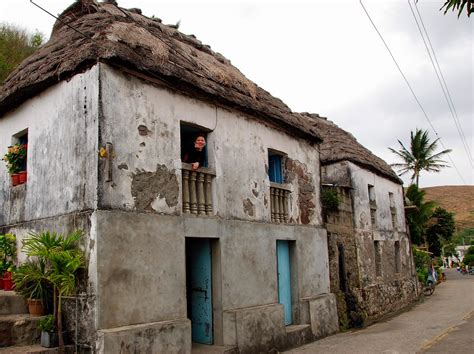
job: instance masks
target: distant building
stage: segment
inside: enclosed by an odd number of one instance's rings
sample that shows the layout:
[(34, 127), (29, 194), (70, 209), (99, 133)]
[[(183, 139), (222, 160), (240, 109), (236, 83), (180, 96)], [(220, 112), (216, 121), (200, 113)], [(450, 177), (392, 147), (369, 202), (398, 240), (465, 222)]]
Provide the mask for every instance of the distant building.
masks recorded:
[(387, 164), (364, 147), (349, 133), (340, 128), (332, 122), (317, 115), (306, 114), (312, 121), (316, 130), (325, 137), (320, 149), (322, 172), (322, 193), (337, 194), (340, 204), (336, 210), (325, 209), (325, 219), (328, 232), (328, 244), (330, 264), (331, 291), (337, 296), (340, 322), (342, 327), (358, 326), (404, 307), (415, 300), (418, 294), (417, 279), (404, 214), (404, 196), (401, 181)]

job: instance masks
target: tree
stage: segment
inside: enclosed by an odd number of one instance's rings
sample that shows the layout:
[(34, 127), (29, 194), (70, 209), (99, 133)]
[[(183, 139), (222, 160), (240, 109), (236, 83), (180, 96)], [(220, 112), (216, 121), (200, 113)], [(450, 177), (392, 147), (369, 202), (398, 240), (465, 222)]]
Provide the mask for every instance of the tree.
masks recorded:
[[(440, 10), (445, 9), (444, 14), (446, 14), (451, 8), (452, 12), (453, 12), (457, 10), (458, 12), (458, 19), (465, 7), (466, 8), (466, 12), (468, 17), (470, 17), (471, 13), (474, 13), (474, 4), (473, 0), (445, 0), (445, 1), (444, 5), (440, 8)], [(418, 3), (418, 0), (416, 0), (416, 3)]]
[(460, 231), (453, 236), (452, 240), (453, 244), (458, 245), (464, 245), (474, 241), (474, 227), (470, 227), (472, 228), (466, 228)]
[(457, 257), (457, 252), (453, 243), (448, 243), (443, 246), (444, 254), (445, 257), (453, 257), (453, 256)]
[(410, 147), (409, 151), (399, 139), (398, 141), (401, 147), (398, 151), (392, 148), (388, 148), (391, 151), (403, 160), (403, 163), (399, 163), (391, 164), (392, 167), (398, 168), (399, 176), (401, 176), (409, 172), (412, 172), (411, 183), (415, 182), (416, 186), (419, 186), (419, 176), (421, 171), (438, 172), (445, 167), (449, 167), (445, 162), (439, 158), (452, 151), (449, 149), (436, 153), (434, 152), (437, 150), (439, 138), (431, 142), (427, 131), (416, 129), (415, 133), (411, 132)]
[(474, 265), (474, 246), (470, 246), (464, 256), (463, 262), (464, 264), (470, 266), (468, 267), (473, 267)]
[(453, 12), (456, 10), (458, 11), (458, 19), (465, 7), (466, 8), (466, 12), (468, 17), (470, 17), (471, 13), (474, 13), (474, 2), (471, 0), (446, 0), (446, 1), (440, 10), (444, 9), (445, 8), (444, 14), (446, 14), (450, 8)]
[(454, 214), (449, 212), (443, 208), (439, 207), (434, 210), (432, 217), (434, 222), (429, 226), (427, 230), (427, 234), (437, 235), (443, 239), (444, 243), (450, 241), (455, 231), (455, 227)]
[(430, 201), (425, 203), (424, 200), (425, 192), (418, 189), (417, 185), (411, 184), (407, 189), (406, 193), (406, 197), (410, 202), (410, 204), (416, 207), (416, 210), (407, 213), (406, 217), (411, 237), (413, 243), (417, 245), (421, 245), (425, 241), (425, 237), (427, 225), (432, 215), (435, 203)]
[(37, 32), (31, 35), (26, 30), (16, 26), (5, 24), (0, 24), (0, 86), (8, 76), (22, 61), (33, 53), (44, 42), (44, 37), (41, 33)]

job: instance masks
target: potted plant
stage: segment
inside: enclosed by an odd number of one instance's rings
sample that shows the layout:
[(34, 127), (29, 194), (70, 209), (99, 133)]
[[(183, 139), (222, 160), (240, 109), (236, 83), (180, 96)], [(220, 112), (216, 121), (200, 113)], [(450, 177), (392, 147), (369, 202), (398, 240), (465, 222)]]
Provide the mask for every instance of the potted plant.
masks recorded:
[(26, 144), (16, 144), (8, 147), (7, 155), (6, 153), (3, 158), (7, 166), (8, 171), (11, 176), (12, 180), (12, 185), (15, 186), (20, 183), (20, 177), (19, 173), (22, 169), (23, 164), (26, 159), (27, 153), (27, 149)]
[(7, 233), (7, 234), (0, 235), (0, 277), (2, 280), (2, 288), (5, 290), (12, 290), (12, 272), (14, 268), (14, 263), (16, 256), (16, 239), (15, 235)]
[(38, 323), (38, 327), (41, 331), (41, 346), (48, 348), (58, 347), (58, 336), (56, 332), (56, 328), (53, 314), (50, 314), (41, 319)]
[(23, 249), (28, 256), (35, 257), (44, 263), (45, 269), (45, 277), (53, 289), (53, 316), (58, 335), (58, 339), (60, 350), (64, 349), (64, 345), (62, 323), (62, 305), (63, 297), (71, 295), (75, 293), (77, 285), (77, 274), (79, 270), (84, 267), (84, 260), (83, 253), (78, 245), (78, 241), (82, 236), (82, 232), (78, 230), (65, 236), (59, 234), (47, 232), (37, 233), (30, 233), (28, 237), (23, 240)]
[(17, 268), (13, 275), (13, 280), (16, 287), (16, 291), (22, 295), (27, 299), (28, 309), (30, 314), (36, 316), (40, 316), (44, 314), (46, 305), (47, 305), (52, 293), (51, 285), (48, 279), (48, 271), (45, 262), (40, 258), (29, 260)]

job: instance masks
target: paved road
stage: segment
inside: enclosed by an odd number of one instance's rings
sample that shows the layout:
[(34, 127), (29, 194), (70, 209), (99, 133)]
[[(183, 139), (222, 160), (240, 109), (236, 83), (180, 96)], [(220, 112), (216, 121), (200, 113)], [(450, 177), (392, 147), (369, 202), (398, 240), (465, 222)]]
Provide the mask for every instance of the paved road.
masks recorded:
[(448, 270), (447, 275), (448, 280), (436, 287), (434, 294), (415, 306), (409, 311), (401, 314), (387, 321), (375, 324), (365, 329), (342, 333), (323, 339), (314, 343), (291, 350), (285, 353), (348, 353), (382, 353), (386, 354), (407, 353), (443, 353), (470, 354), (474, 353), (474, 276), (464, 275)]

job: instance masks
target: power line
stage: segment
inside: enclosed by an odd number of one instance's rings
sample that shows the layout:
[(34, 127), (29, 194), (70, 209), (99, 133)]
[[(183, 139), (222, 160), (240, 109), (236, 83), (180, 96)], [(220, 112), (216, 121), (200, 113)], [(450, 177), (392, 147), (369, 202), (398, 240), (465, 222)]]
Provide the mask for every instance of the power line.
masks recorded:
[[(416, 11), (418, 15), (426, 37), (430, 46), (433, 56), (432, 57), (422, 33), (416, 17), (414, 13), (411, 5), (409, 0), (408, 1), (412, 14), (414, 18), (419, 30), (429, 56), (436, 74), (449, 108), (462, 142), (467, 155), (472, 167), (474, 167), (473, 160), (470, 150), (469, 145), (467, 141), (456, 111), (454, 103), (452, 99), (446, 82), (440, 66), (434, 49), (420, 13), (417, 6), (416, 2), (414, 3)], [(433, 57), (436, 63), (436, 68), (433, 61)]]
[[(434, 132), (436, 136), (439, 140), (444, 149), (446, 149), (439, 135), (433, 125), (426, 112), (417, 97), (409, 82), (404, 74), (395, 58), (383, 37), (373, 21), (370, 16), (361, 0), (359, 1), (363, 9), (374, 28), (381, 39), (395, 64), (399, 71), (412, 94), (415, 100), (422, 111), (428, 123)], [(456, 165), (448, 152), (448, 156), (458, 175), (465, 185), (466, 184), (465, 180), (460, 173)]]
[(54, 15), (53, 14), (37, 4), (30, 0), (30, 4), (31, 3), (40, 9), (54, 18), (61, 23), (70, 28), (76, 32), (80, 34), (86, 38), (90, 40), (94, 41), (94, 39), (75, 28), (67, 23), (63, 21), (58, 17)]

